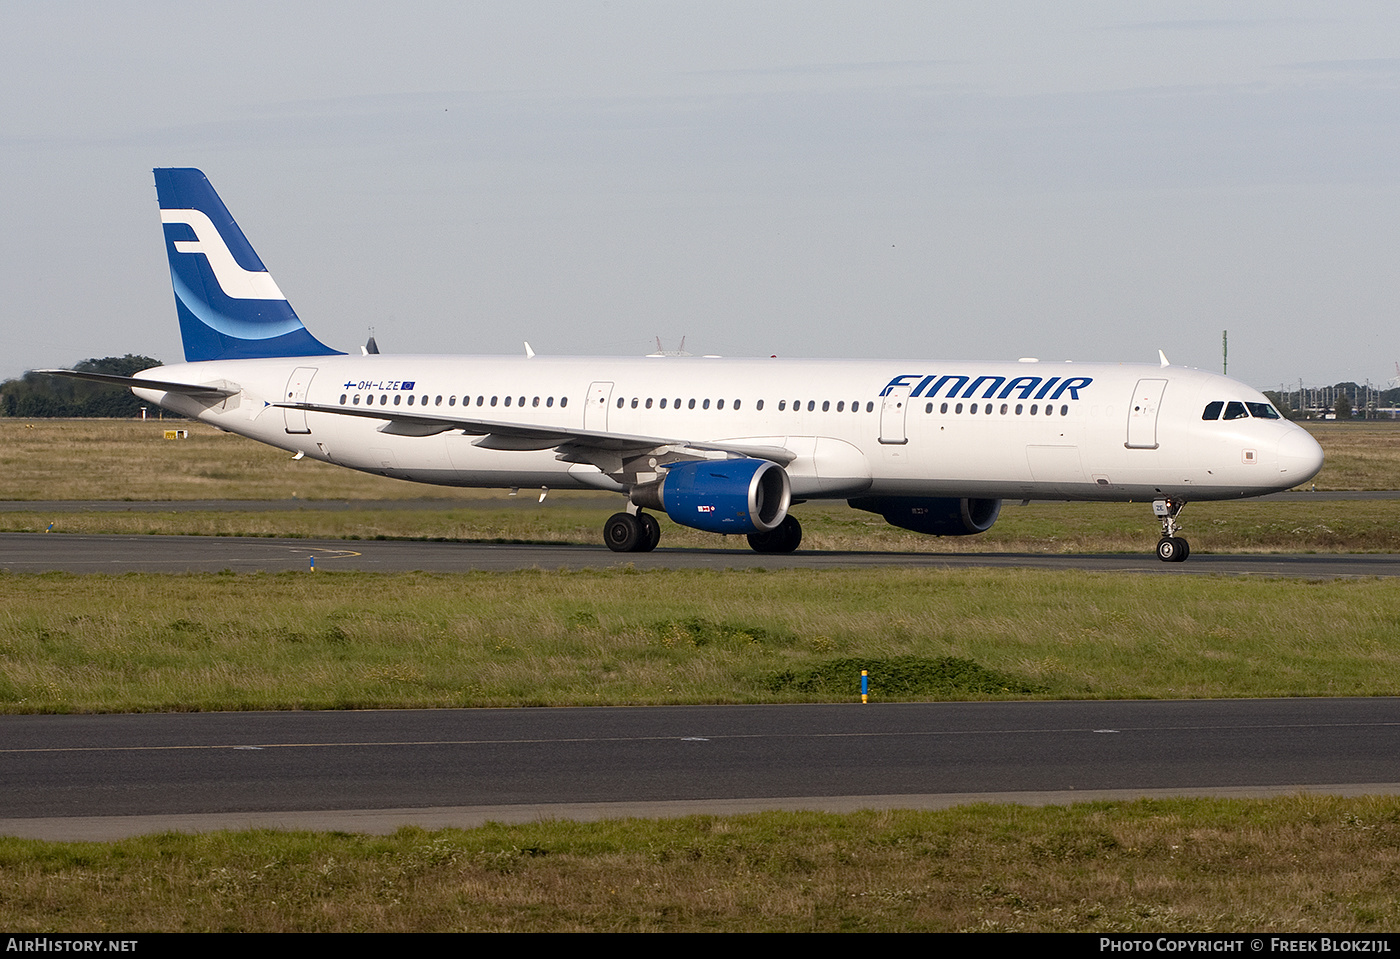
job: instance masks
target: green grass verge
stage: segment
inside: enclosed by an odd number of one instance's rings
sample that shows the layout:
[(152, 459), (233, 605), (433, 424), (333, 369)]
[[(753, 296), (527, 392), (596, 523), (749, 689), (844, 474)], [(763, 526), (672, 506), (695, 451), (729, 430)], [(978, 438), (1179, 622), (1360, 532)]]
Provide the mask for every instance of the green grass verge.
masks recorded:
[(1298, 581), (1236, 577), (1156, 577), (1001, 569), (935, 570), (640, 571), (624, 567), (605, 571), (433, 574), (316, 573), (156, 575), (0, 574), (0, 712), (36, 712), (848, 701), (859, 697), (859, 668), (871, 669), (871, 693), (877, 699), (1075, 698), (1390, 695), (1400, 693), (1400, 583), (1392, 580)]
[(1271, 801), (1189, 800), (1088, 803), (1065, 807), (972, 806), (937, 812), (789, 813), (591, 823), (554, 822), (431, 832), (408, 828), (390, 836), (264, 832), (153, 836), (104, 844), (0, 839), (0, 926), (14, 933), (65, 931), (799, 931), (1388, 932), (1400, 923), (1400, 799), (1298, 797)]

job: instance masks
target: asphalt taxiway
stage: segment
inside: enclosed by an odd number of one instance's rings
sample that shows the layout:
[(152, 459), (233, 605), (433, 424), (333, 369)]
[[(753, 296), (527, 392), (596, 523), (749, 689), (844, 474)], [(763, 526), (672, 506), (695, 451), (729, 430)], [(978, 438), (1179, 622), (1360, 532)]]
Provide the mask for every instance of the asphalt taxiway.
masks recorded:
[(1039, 702), (432, 710), (0, 717), (0, 834), (59, 839), (104, 839), (156, 831), (274, 827), (387, 832), (409, 823), (430, 827), (555, 818), (587, 819), (784, 809), (936, 808), (978, 800), (1029, 803), (1176, 795), (1266, 796), (1309, 791), (1350, 794), (1400, 792), (1400, 699), (1376, 698), (1198, 701)]
[(659, 549), (651, 553), (618, 554), (603, 547), (374, 540), (331, 540), (225, 537), (0, 533), (0, 570), (19, 572), (63, 571), (74, 572), (280, 572), (312, 569), (380, 572), (611, 568), (630, 564), (640, 569), (810, 568), (815, 569), (886, 567), (1024, 567), (1170, 575), (1213, 574), (1282, 576), (1312, 579), (1365, 576), (1400, 577), (1400, 554), (1193, 554), (1185, 563), (1161, 563), (1150, 550), (1139, 554), (986, 553), (803, 551), (790, 554), (757, 554), (740, 542), (716, 549)]

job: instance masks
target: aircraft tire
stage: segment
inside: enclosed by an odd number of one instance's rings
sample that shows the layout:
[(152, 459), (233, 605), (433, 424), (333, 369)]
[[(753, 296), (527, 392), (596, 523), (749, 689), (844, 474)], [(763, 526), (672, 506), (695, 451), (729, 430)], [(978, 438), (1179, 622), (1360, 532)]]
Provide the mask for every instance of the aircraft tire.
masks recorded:
[(755, 552), (766, 553), (790, 553), (796, 550), (801, 543), (802, 535), (801, 525), (795, 517), (788, 515), (775, 529), (766, 532), (749, 534), (747, 538), (750, 546)]
[(624, 512), (613, 514), (604, 525), (604, 542), (614, 552), (636, 552), (645, 538), (644, 528), (641, 521), (634, 515)]
[(1164, 562), (1183, 562), (1189, 554), (1189, 545), (1185, 539), (1178, 537), (1163, 537), (1157, 544), (1157, 554), (1159, 559)]
[(643, 538), (636, 548), (636, 552), (649, 552), (655, 549), (660, 542), (661, 532), (658, 520), (650, 514), (638, 512), (637, 518), (641, 524), (643, 531)]

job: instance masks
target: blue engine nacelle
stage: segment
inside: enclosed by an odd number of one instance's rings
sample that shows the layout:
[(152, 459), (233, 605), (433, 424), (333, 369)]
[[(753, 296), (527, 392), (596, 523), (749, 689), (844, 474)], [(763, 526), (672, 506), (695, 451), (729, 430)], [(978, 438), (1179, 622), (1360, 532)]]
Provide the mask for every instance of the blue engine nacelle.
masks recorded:
[(688, 461), (670, 466), (659, 484), (633, 489), (632, 501), (638, 505), (664, 510), (671, 520), (681, 525), (721, 534), (751, 534), (771, 531), (783, 522), (791, 501), (791, 486), (786, 472), (777, 463), (756, 459)]
[(847, 500), (849, 505), (855, 508), (881, 514), (892, 525), (917, 532), (940, 536), (970, 535), (984, 532), (992, 526), (998, 517), (1002, 501), (997, 499), (870, 497)]

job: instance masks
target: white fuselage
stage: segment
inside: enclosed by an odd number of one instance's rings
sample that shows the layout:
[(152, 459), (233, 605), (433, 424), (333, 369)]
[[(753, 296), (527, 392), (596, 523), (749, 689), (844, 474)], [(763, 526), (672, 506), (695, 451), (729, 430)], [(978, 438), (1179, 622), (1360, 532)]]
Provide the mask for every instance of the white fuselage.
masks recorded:
[(619, 358), (467, 357), (385, 355), (211, 361), (157, 368), (149, 376), (240, 390), (232, 397), (203, 399), (155, 390), (137, 390), (141, 397), (223, 429), (337, 465), (425, 483), (472, 487), (544, 487), (624, 490), (594, 464), (562, 461), (552, 449), (492, 449), (458, 429), (421, 436), (386, 430), (389, 421), (274, 406), (287, 402), (658, 438), (680, 442), (723, 442), (787, 450), (794, 498), (881, 496), (1112, 500), (1201, 500), (1246, 497), (1289, 488), (1311, 479), (1322, 464), (1321, 450), (1306, 432), (1283, 418), (1202, 419), (1211, 402), (1268, 404), (1262, 394), (1226, 377), (1188, 368), (1143, 365), (1032, 362), (970, 363), (909, 360), (809, 360), (678, 357)]

